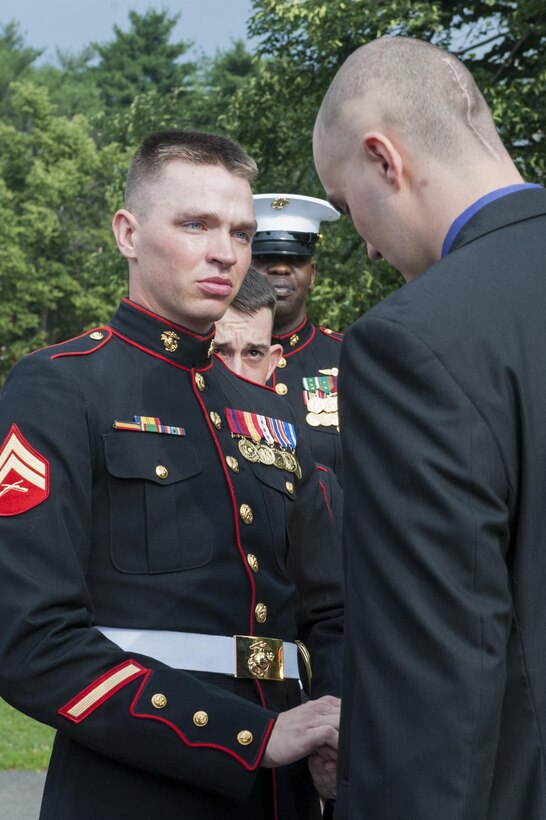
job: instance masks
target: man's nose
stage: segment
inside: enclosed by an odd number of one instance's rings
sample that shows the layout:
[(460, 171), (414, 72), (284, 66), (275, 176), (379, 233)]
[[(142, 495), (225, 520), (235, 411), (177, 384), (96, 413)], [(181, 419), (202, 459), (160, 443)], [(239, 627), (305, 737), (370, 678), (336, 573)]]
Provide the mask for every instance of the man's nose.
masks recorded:
[(229, 267), (234, 265), (237, 260), (237, 256), (235, 252), (234, 241), (230, 233), (222, 231), (216, 231), (213, 236), (210, 250), (212, 257), (224, 266)]
[(286, 260), (279, 259), (270, 263), (267, 267), (267, 273), (273, 275), (287, 275), (291, 272), (291, 268), (290, 264)]

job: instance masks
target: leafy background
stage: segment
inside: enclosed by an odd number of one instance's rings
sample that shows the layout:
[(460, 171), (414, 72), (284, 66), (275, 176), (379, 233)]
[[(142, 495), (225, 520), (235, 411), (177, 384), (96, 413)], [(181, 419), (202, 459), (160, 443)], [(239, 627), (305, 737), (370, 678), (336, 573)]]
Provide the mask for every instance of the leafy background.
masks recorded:
[[(247, 30), (255, 45), (250, 53), (241, 41), (211, 58), (188, 59), (189, 43), (171, 38), (177, 18), (164, 11), (130, 12), (124, 28), (115, 26), (110, 41), (90, 44), (77, 55), (58, 54), (55, 63), (36, 65), (40, 52), (26, 45), (15, 22), (0, 27), (0, 381), (20, 355), (106, 321), (126, 288), (126, 265), (116, 251), (110, 228), (111, 215), (120, 204), (129, 157), (143, 136), (151, 130), (175, 126), (207, 130), (238, 139), (255, 157), (261, 170), (255, 191), (285, 191), (319, 196), (324, 195), (312, 163), (311, 134), (317, 108), (337, 68), (356, 47), (380, 35), (399, 34), (421, 38), (449, 48), (471, 67), (492, 108), (500, 132), (527, 181), (543, 183), (546, 171), (544, 127), (546, 120), (546, 7), (543, 0), (444, 2), (345, 0), (254, 0)], [(317, 257), (319, 274), (309, 311), (312, 319), (341, 330), (402, 282), (398, 274), (384, 262), (372, 263), (350, 225), (343, 219), (327, 227)]]

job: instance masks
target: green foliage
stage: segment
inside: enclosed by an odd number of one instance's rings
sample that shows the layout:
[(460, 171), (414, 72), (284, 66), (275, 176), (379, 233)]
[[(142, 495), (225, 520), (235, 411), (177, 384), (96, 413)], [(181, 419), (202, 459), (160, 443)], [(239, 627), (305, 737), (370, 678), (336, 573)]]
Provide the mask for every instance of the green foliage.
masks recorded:
[[(528, 181), (546, 181), (546, 7), (543, 0), (384, 0), (254, 0), (248, 34), (259, 44), (251, 55), (240, 41), (212, 58), (201, 58), (197, 63), (184, 61), (190, 42), (171, 42), (176, 17), (164, 11), (129, 12), (127, 31), (115, 26), (110, 42), (90, 45), (77, 55), (58, 53), (56, 65), (33, 65), (41, 52), (26, 46), (15, 22), (0, 27), (0, 380), (13, 361), (32, 348), (60, 340), (106, 320), (125, 289), (126, 265), (117, 252), (110, 230), (110, 217), (122, 201), (124, 179), (131, 154), (146, 132), (178, 126), (234, 136), (255, 156), (261, 170), (256, 190), (324, 195), (312, 163), (311, 138), (315, 117), (324, 94), (338, 67), (358, 45), (385, 34), (403, 34), (429, 40), (450, 49), (470, 66), (486, 96), (506, 144)], [(398, 274), (384, 262), (372, 263), (352, 226), (345, 220), (325, 225), (316, 260), (320, 271), (309, 312), (314, 321), (342, 329), (402, 282)]]
[[(256, 69), (242, 89), (235, 94), (222, 121), (228, 133), (240, 140), (256, 159), (261, 170), (256, 191), (279, 191), (324, 196), (313, 166), (311, 144), (312, 130), (319, 105), (337, 69), (355, 48), (378, 36), (394, 34), (418, 37), (447, 47), (469, 64), (490, 104), (503, 137), (529, 181), (543, 182), (546, 166), (544, 127), (546, 120), (546, 9), (542, 0), (526, 0), (516, 3), (511, 0), (476, 0), (472, 2), (395, 0), (380, 3), (375, 0), (254, 0), (249, 33), (260, 41), (255, 55)], [(366, 258), (361, 244), (343, 220), (324, 227), (324, 240), (316, 257), (319, 273), (310, 312), (313, 318), (341, 329), (400, 284), (400, 276), (383, 262), (375, 264)]]
[(44, 769), (48, 765), (54, 734), (54, 730), (50, 727), (37, 722), (15, 710), (0, 698), (0, 770), (19, 769), (23, 770)]

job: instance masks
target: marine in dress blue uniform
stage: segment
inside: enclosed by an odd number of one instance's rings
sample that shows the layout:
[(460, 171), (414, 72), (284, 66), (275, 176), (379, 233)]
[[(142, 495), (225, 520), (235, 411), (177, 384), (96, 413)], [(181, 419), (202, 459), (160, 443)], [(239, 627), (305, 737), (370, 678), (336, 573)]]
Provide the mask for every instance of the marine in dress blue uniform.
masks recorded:
[(301, 425), (309, 430), (313, 458), (334, 473), (336, 479), (342, 484), (342, 460), (337, 401), (338, 395), (337, 384), (342, 335), (328, 328), (314, 326), (308, 319), (306, 313), (306, 300), (314, 285), (316, 273), (313, 257), (318, 240), (321, 221), (332, 221), (339, 218), (338, 212), (326, 201), (306, 196), (290, 194), (258, 194), (254, 196), (257, 228), (252, 247), (252, 266), (267, 275), (277, 293), (277, 304), (272, 342), (282, 345), (283, 353), (269, 382), (279, 394), (285, 396), (292, 406)]
[[(337, 561), (330, 544), (330, 523), (309, 452), (287, 404), (272, 391), (240, 380), (212, 355), (212, 333), (194, 332), (126, 298), (110, 322), (79, 337), (25, 357), (12, 369), (0, 401), (0, 558), (2, 634), (0, 640), (1, 694), (14, 706), (57, 729), (40, 820), (118, 820), (131, 817), (272, 818), (319, 817), (319, 803), (305, 761), (273, 770), (259, 767), (279, 713), (301, 703), (300, 675), (312, 698), (338, 691), (342, 604)], [(249, 422), (277, 432), (270, 442), (232, 433), (229, 411), (247, 413)], [(312, 684), (304, 662), (298, 667), (296, 640), (302, 640), (312, 659)], [(186, 233), (192, 245), (210, 241), (192, 219)], [(262, 460), (243, 455), (259, 443), (265, 456)]]

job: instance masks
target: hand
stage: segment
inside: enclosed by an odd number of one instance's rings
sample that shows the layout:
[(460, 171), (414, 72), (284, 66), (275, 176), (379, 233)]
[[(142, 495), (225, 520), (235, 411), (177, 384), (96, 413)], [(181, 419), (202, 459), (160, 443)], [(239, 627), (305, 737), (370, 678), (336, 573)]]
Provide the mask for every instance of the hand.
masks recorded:
[(324, 800), (335, 799), (336, 795), (336, 780), (337, 768), (336, 761), (323, 756), (320, 751), (309, 756), (308, 762), (309, 767), (315, 787), (320, 795)]
[(270, 768), (289, 764), (319, 751), (322, 757), (335, 762), (337, 755), (340, 707), (340, 700), (332, 696), (325, 696), (317, 700), (311, 700), (299, 706), (279, 714), (266, 748), (261, 763), (263, 767)]

